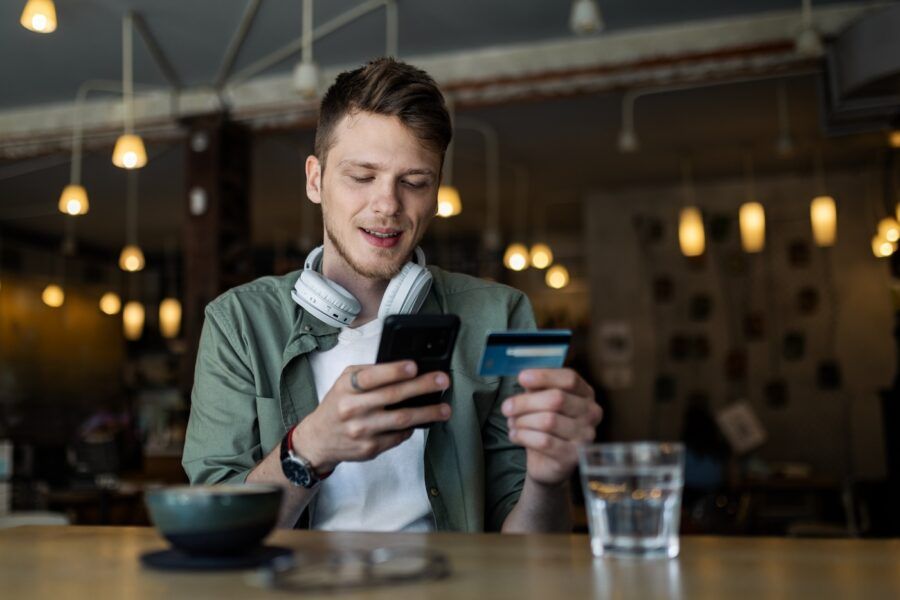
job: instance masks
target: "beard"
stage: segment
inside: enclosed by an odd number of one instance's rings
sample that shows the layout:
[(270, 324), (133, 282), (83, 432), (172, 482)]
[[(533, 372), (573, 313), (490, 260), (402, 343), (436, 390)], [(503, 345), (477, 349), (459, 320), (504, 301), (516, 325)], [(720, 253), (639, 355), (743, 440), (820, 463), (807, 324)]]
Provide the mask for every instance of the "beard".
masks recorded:
[[(326, 237), (331, 242), (340, 258), (355, 272), (362, 277), (370, 279), (383, 280), (389, 280), (396, 276), (411, 257), (411, 252), (398, 261), (390, 254), (374, 247), (370, 248), (371, 255), (382, 256), (383, 260), (378, 261), (373, 265), (363, 265), (353, 257), (338, 232), (339, 228), (333, 225), (331, 221), (331, 214), (327, 207), (328, 203), (324, 197), (324, 189), (321, 207), (322, 205), (323, 223)], [(403, 235), (409, 235), (408, 231)]]

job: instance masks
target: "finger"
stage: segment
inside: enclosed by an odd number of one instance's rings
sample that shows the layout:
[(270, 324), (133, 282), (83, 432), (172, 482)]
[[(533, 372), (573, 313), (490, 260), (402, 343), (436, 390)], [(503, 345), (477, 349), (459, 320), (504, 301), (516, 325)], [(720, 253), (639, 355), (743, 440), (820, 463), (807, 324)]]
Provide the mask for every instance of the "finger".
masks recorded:
[(555, 388), (563, 390), (578, 396), (594, 398), (594, 391), (575, 370), (565, 368), (558, 369), (527, 369), (520, 372), (517, 380), (522, 387), (530, 391)]
[(362, 391), (369, 391), (396, 382), (410, 379), (416, 375), (416, 362), (406, 360), (380, 364), (361, 366), (351, 366), (346, 368), (342, 374), (340, 379), (346, 390), (353, 393), (359, 393), (359, 390), (352, 387), (350, 377), (355, 371), (356, 375), (356, 382)]
[(451, 409), (448, 403), (441, 403), (422, 407), (374, 411), (352, 424), (350, 432), (351, 437), (359, 438), (382, 435), (415, 427), (426, 424), (448, 420), (451, 414)]
[(361, 397), (364, 406), (369, 409), (395, 404), (407, 399), (426, 394), (446, 390), (450, 384), (449, 376), (442, 372), (431, 372), (407, 381), (384, 386), (368, 393)]
[(570, 442), (566, 441), (544, 432), (527, 429), (514, 429), (509, 432), (509, 439), (517, 444), (522, 446), (527, 449), (533, 450), (555, 459), (565, 461), (567, 457), (575, 452), (574, 445)]
[(517, 417), (525, 414), (537, 412), (555, 412), (570, 417), (581, 417), (588, 412), (590, 405), (585, 399), (558, 389), (550, 389), (508, 397), (503, 403), (501, 409), (503, 414), (508, 417)]
[(589, 442), (593, 440), (595, 432), (593, 426), (589, 425), (584, 419), (575, 419), (551, 412), (544, 412), (540, 413), (531, 413), (515, 418), (509, 418), (508, 423), (509, 430), (532, 430), (547, 433), (558, 438), (578, 443)]

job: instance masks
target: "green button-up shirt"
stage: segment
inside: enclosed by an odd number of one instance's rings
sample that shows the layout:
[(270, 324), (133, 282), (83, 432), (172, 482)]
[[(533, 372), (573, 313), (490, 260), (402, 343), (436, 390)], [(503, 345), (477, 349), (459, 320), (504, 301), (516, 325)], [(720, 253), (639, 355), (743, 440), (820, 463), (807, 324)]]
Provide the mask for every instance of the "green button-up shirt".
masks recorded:
[[(293, 301), (290, 295), (299, 272), (279, 277), (265, 277), (228, 291), (207, 306), (197, 359), (191, 409), (182, 463), (192, 483), (243, 482), (257, 463), (279, 444), (287, 429), (319, 406), (308, 353), (336, 346), (338, 330), (309, 315)], [(506, 420), (499, 409), (503, 400), (515, 393), (513, 378), (479, 377), (476, 372), (488, 331), (535, 328), (531, 306), (525, 294), (512, 288), (429, 266), (434, 282), (420, 314), (459, 314), (461, 326), (451, 364), (451, 386), (445, 395), (453, 409), (451, 420), (430, 427), (425, 450), (425, 483), (438, 530), (497, 531), (521, 494), (525, 476), (525, 450), (509, 441)]]

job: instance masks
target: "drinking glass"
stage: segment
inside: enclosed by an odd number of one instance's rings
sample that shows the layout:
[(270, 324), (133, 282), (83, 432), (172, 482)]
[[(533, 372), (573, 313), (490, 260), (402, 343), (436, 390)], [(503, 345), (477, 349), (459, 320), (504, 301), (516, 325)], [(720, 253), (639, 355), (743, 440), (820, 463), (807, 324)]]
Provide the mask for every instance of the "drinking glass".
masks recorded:
[(579, 448), (579, 464), (588, 518), (593, 556), (677, 557), (679, 551), (679, 528), (681, 499), (684, 477), (684, 449), (681, 443), (636, 442), (587, 445)]

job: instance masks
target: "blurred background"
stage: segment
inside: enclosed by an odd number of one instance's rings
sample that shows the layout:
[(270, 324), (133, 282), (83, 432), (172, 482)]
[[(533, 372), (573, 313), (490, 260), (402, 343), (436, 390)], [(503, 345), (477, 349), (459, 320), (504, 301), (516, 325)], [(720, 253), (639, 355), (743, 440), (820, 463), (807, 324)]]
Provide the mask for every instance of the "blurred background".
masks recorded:
[(84, 523), (146, 523), (140, 497), (145, 485), (184, 481), (180, 458), (203, 306), (222, 291), (259, 276), (296, 270), (322, 236), (320, 212), (305, 199), (303, 161), (312, 151), (318, 100), (337, 73), (387, 53), (425, 69), (439, 82), (452, 109), (456, 134), (446, 159), (439, 215), (423, 243), (431, 263), (516, 286), (532, 298), (540, 326), (572, 328), (576, 338), (570, 361), (596, 388), (607, 415), (598, 433), (601, 440), (682, 439), (688, 447), (684, 532), (819, 536), (896, 535), (900, 446), (896, 329), (900, 177), (900, 3), (842, 0), (522, 0), (518, 1), (362, 0), (14, 0), (0, 4), (0, 393), (0, 514)]

